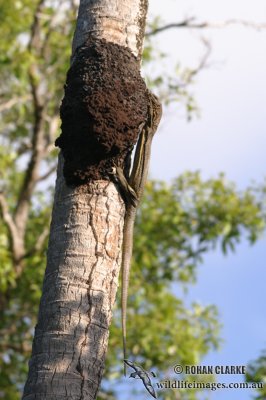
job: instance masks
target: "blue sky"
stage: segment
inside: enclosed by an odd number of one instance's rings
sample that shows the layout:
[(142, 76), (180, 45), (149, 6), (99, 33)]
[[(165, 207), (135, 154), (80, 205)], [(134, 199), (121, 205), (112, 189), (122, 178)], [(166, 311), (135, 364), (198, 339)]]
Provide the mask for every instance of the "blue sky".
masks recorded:
[[(165, 110), (160, 132), (155, 136), (152, 154), (151, 173), (152, 178), (168, 180), (187, 170), (200, 170), (205, 178), (215, 176), (221, 171), (225, 172), (228, 179), (234, 181), (241, 190), (253, 181), (262, 182), (266, 171), (265, 155), (266, 143), (265, 127), (266, 123), (266, 81), (265, 77), (266, 65), (266, 29), (259, 32), (253, 29), (240, 26), (233, 26), (222, 29), (211, 29), (204, 31), (171, 30), (155, 38), (163, 51), (169, 53), (169, 59), (161, 62), (161, 70), (170, 73), (175, 62), (181, 61), (184, 66), (196, 66), (203, 49), (198, 38), (203, 36), (212, 42), (211, 66), (199, 75), (193, 88), (193, 92), (201, 109), (201, 118), (188, 123), (176, 111), (175, 104)], [(187, 301), (198, 301), (205, 305), (212, 303), (218, 305), (223, 325), (222, 336), (225, 341), (220, 351), (210, 353), (203, 363), (210, 365), (244, 365), (258, 356), (261, 349), (266, 346), (265, 290), (266, 274), (265, 262), (266, 258), (266, 242), (265, 237), (252, 248), (245, 241), (238, 247), (236, 253), (225, 257), (218, 251), (208, 254), (199, 270), (197, 284), (191, 288), (186, 296)], [(235, 18), (248, 20), (258, 23), (265, 23), (266, 11), (264, 0), (255, 0), (251, 2), (202, 0), (164, 0), (163, 6), (161, 0), (150, 0), (150, 14), (161, 16), (165, 22), (179, 21), (188, 16), (196, 16), (199, 20), (222, 21)], [(252, 398), (252, 392), (244, 390), (215, 391), (210, 395), (210, 399), (237, 399), (246, 400)], [(233, 382), (238, 381), (237, 377), (233, 375)]]

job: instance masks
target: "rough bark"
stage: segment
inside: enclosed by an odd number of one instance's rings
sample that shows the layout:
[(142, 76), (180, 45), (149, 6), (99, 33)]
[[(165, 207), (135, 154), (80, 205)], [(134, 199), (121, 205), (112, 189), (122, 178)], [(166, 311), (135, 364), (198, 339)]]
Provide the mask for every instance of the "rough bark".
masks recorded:
[[(109, 326), (116, 294), (121, 256), (122, 234), (125, 206), (115, 186), (104, 174), (98, 174), (102, 179), (95, 179), (87, 173), (85, 180), (67, 185), (63, 171), (64, 167), (64, 159), (60, 154), (57, 175), (56, 190), (53, 210), (45, 276), (37, 326), (36, 327), (28, 378), (24, 391), (23, 399), (95, 399), (103, 373), (108, 341)], [(81, 0), (76, 30), (73, 42), (72, 66), (78, 49), (92, 37), (97, 41), (102, 40), (120, 46), (122, 51), (132, 51), (139, 68), (145, 19), (147, 10), (147, 0)], [(118, 158), (122, 163), (126, 152), (136, 140), (135, 136), (125, 147), (124, 152), (118, 148)], [(88, 165), (84, 165), (84, 170), (88, 170)], [(62, 151), (64, 155), (64, 147), (61, 142)]]

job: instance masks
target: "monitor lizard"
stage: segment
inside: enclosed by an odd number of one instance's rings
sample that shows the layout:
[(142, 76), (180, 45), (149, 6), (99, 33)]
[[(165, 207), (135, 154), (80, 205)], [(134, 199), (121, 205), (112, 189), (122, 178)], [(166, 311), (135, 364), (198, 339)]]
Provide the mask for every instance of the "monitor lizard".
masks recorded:
[[(126, 208), (123, 232), (122, 259), (122, 292), (121, 296), (122, 328), (124, 360), (127, 359), (126, 338), (126, 318), (127, 302), (130, 270), (133, 246), (133, 233), (136, 214), (144, 189), (147, 178), (151, 151), (152, 140), (160, 121), (162, 113), (162, 107), (157, 97), (148, 90), (149, 103), (148, 106), (148, 114), (147, 119), (144, 124), (140, 127), (140, 132), (137, 144), (131, 173), (128, 178), (121, 167), (115, 166), (113, 172), (124, 197)], [(124, 361), (124, 375), (126, 376), (126, 366)]]

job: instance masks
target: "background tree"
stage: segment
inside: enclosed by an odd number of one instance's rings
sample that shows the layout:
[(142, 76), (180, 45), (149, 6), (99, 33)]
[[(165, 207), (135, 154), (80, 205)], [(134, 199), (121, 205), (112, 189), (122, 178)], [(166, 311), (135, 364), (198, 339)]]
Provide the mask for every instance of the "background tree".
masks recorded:
[[(1, 175), (2, 191), (1, 195), (2, 217), (3, 223), (0, 228), (1, 288), (1, 365), (0, 384), (2, 396), (6, 399), (17, 399), (22, 388), (26, 370), (26, 360), (29, 356), (32, 334), (32, 328), (35, 324), (44, 266), (44, 253), (46, 248), (52, 192), (52, 175), (55, 169), (55, 159), (54, 140), (59, 133), (58, 107), (70, 55), (69, 44), (72, 36), (76, 10), (75, 2), (48, 2), (27, 1), (10, 3), (1, 1), (1, 34), (8, 39), (1, 42), (0, 72), (1, 76)], [(195, 304), (187, 308), (182, 301), (169, 292), (173, 279), (186, 285), (196, 279), (196, 268), (205, 252), (213, 246), (222, 244), (226, 252), (246, 233), (253, 243), (263, 226), (261, 204), (250, 191), (239, 192), (221, 177), (205, 182), (196, 174), (182, 176), (171, 186), (155, 182), (148, 186), (143, 208), (137, 221), (134, 272), (132, 277), (129, 313), (129, 346), (142, 362), (144, 356), (147, 368), (156, 366), (162, 373), (177, 360), (177, 353), (182, 363), (196, 363), (213, 346), (218, 344), (218, 330), (217, 311), (213, 306), (203, 307)], [(120, 378), (121, 339), (120, 312), (115, 311), (107, 363), (106, 380)], [(12, 224), (17, 212), (19, 202), (24, 205), (24, 228), (18, 233)], [(185, 99), (189, 109), (190, 95), (186, 96), (183, 83), (175, 88), (179, 100)], [(151, 56), (152, 49), (149, 42), (144, 55), (148, 61)], [(20, 258), (14, 248), (18, 241), (24, 253)], [(133, 334), (136, 322), (140, 327), (137, 340)], [(146, 316), (152, 318), (153, 324), (147, 329)], [(42, 141), (31, 140), (39, 133)], [(133, 309), (138, 309), (138, 317), (133, 316)], [(147, 241), (147, 234), (157, 242)], [(149, 280), (157, 290), (158, 296), (154, 295), (153, 287)], [(151, 83), (159, 84), (160, 80), (153, 79)], [(153, 226), (159, 227), (155, 233)], [(192, 398), (197, 394), (189, 393)]]
[(265, 399), (266, 393), (265, 381), (266, 379), (266, 351), (264, 350), (263, 350), (260, 355), (257, 359), (249, 363), (246, 374), (246, 382), (251, 382), (260, 383), (264, 384), (262, 389), (257, 389), (257, 395), (253, 398), (257, 400), (261, 400)]

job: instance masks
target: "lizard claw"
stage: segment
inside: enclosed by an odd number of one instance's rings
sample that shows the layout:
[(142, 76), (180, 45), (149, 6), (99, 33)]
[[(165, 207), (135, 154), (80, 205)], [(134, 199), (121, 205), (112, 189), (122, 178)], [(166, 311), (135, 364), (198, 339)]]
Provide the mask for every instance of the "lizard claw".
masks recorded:
[(116, 175), (117, 171), (116, 166), (113, 166), (111, 167), (107, 170), (107, 172), (110, 176), (111, 175)]

